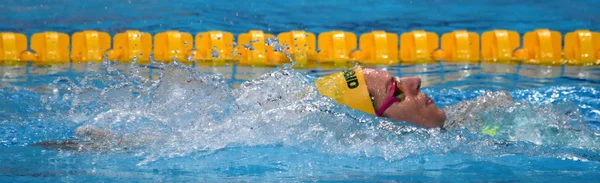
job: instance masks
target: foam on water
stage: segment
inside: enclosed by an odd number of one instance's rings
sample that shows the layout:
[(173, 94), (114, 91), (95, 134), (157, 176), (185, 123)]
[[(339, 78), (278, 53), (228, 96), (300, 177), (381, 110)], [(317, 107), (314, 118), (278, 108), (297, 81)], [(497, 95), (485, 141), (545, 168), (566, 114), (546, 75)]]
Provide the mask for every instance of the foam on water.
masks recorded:
[[(14, 105), (32, 109), (38, 112), (38, 116), (21, 116), (17, 113), (3, 112), (3, 126), (5, 132), (0, 142), (5, 146), (24, 146), (35, 142), (76, 138), (75, 145), (70, 144), (73, 152), (116, 153), (131, 153), (141, 158), (137, 165), (142, 165), (161, 159), (187, 156), (198, 153), (208, 155), (227, 148), (271, 146), (297, 148), (304, 151), (316, 151), (328, 154), (361, 157), (378, 157), (393, 161), (413, 156), (458, 153), (486, 156), (514, 154), (598, 161), (599, 135), (588, 128), (577, 107), (567, 102), (541, 103), (513, 100), (511, 94), (505, 92), (469, 91), (471, 95), (479, 95), (477, 99), (455, 104), (447, 99), (466, 94), (457, 89), (424, 90), (443, 105), (450, 104), (444, 108), (449, 118), (445, 129), (424, 129), (405, 123), (366, 115), (337, 104), (332, 100), (319, 94), (311, 81), (315, 79), (298, 71), (286, 69), (270, 72), (234, 88), (218, 75), (201, 72), (191, 67), (176, 63), (165, 65), (156, 63), (140, 68), (132, 65), (126, 70), (115, 69), (110, 62), (104, 62), (100, 71), (87, 70), (80, 78), (58, 78), (45, 89), (30, 90), (7, 85), (1, 88), (3, 101), (12, 97), (32, 99), (17, 101)], [(551, 87), (545, 91), (566, 95), (575, 90), (598, 93), (594, 88), (578, 87), (571, 88)], [(513, 94), (544, 98), (533, 90), (526, 89), (513, 92)], [(499, 126), (495, 136), (490, 136), (480, 132), (486, 126)], [(149, 79), (138, 74), (151, 67), (159, 79)], [(26, 140), (14, 139), (23, 136), (30, 138)], [(32, 128), (28, 126), (34, 124), (40, 128)]]

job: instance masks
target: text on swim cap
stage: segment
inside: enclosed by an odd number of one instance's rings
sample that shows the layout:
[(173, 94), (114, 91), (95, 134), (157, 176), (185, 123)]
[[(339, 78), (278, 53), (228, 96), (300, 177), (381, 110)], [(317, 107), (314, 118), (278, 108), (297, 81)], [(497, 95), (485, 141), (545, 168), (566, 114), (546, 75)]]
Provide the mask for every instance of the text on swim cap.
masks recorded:
[(359, 83), (356, 76), (354, 71), (352, 70), (346, 70), (348, 71), (344, 71), (343, 75), (344, 75), (348, 88), (353, 89), (358, 87), (359, 85)]

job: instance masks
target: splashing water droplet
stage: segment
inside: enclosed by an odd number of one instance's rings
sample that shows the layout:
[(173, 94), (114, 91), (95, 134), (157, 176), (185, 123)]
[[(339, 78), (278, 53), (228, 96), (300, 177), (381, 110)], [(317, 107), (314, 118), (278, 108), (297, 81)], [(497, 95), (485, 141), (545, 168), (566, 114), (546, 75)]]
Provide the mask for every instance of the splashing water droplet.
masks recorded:
[(265, 44), (269, 46), (278, 46), (278, 39), (276, 38), (268, 38), (265, 40)]
[(247, 43), (243, 45), (245, 49), (251, 50), (251, 51), (255, 49), (249, 44)]
[(219, 51), (215, 48), (214, 47), (211, 51), (211, 57), (214, 58), (219, 58)]

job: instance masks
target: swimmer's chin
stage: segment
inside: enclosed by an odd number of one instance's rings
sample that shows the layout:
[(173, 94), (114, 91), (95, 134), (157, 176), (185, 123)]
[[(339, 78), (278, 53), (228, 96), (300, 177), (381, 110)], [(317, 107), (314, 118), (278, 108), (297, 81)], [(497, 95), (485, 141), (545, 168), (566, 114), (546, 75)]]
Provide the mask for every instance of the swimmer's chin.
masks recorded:
[(440, 112), (442, 117), (439, 121), (438, 127), (443, 127), (447, 119), (447, 116), (445, 111), (438, 108), (438, 109)]
[(426, 120), (428, 122), (423, 123), (421, 126), (428, 128), (434, 128), (443, 127), (446, 121), (447, 117), (445, 111), (438, 108), (436, 107), (438, 106), (430, 106), (437, 108), (435, 109), (437, 114), (431, 116), (427, 116), (430, 118)]
[[(444, 127), (447, 117), (445, 111), (440, 109), (436, 107), (435, 109), (428, 109), (430, 112), (426, 114), (414, 114), (420, 117), (409, 119), (403, 119), (389, 118), (400, 121), (404, 121), (424, 128), (437, 128)], [(436, 106), (432, 106), (430, 107), (434, 107)]]

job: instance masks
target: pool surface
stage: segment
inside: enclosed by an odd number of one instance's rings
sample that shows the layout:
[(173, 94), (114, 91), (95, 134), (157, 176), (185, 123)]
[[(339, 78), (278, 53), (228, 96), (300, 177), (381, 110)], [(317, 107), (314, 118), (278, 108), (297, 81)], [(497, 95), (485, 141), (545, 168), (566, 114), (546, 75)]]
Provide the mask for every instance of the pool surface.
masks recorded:
[[(451, 124), (445, 129), (424, 129), (402, 122), (373, 117), (350, 109), (318, 94), (312, 83), (315, 78), (340, 70), (323, 68), (299, 69), (248, 67), (235, 64), (213, 67), (197, 64), (189, 66), (177, 63), (142, 65), (106, 62), (42, 66), (0, 66), (0, 182), (597, 182), (600, 178), (600, 66), (539, 66), (520, 63), (458, 63), (438, 62), (427, 64), (375, 66), (399, 76), (420, 76), (423, 82), (422, 90), (433, 98), (449, 115), (450, 120), (464, 122)], [(462, 1), (458, 2), (429, 0), (397, 2), (295, 1), (176, 2), (154, 1), (135, 2), (121, 1), (7, 1), (0, 3), (0, 30), (29, 34), (49, 30), (72, 33), (86, 28), (113, 33), (134, 29), (155, 33), (173, 29), (190, 32), (225, 30), (236, 34), (254, 29), (275, 33), (297, 29), (318, 32), (340, 29), (358, 34), (378, 29), (399, 33), (417, 29), (424, 29), (440, 33), (461, 29), (479, 32), (502, 27), (523, 33), (540, 27), (564, 32), (580, 29), (599, 30), (600, 20), (595, 7), (600, 7), (599, 1)], [(487, 133), (491, 125), (499, 127), (492, 133)]]
[[(1, 150), (3, 163), (0, 174), (6, 182), (39, 181), (79, 182), (84, 181), (129, 181), (272, 182), (321, 182), (352, 181), (365, 182), (396, 181), (454, 182), (475, 181), (571, 181), (594, 182), (598, 176), (599, 103), (598, 94), (600, 72), (599, 68), (547, 67), (519, 65), (466, 64), (439, 64), (385, 67), (397, 76), (420, 75), (423, 79), (424, 91), (449, 113), (460, 115), (462, 111), (450, 108), (465, 100), (474, 100), (488, 91), (508, 91), (516, 102), (507, 106), (476, 109), (461, 115), (480, 115), (475, 120), (468, 120), (459, 127), (453, 127), (444, 132), (419, 128), (407, 124), (362, 115), (316, 94), (310, 81), (316, 76), (326, 74), (332, 70), (292, 70), (247, 68), (232, 66), (228, 75), (224, 67), (216, 74), (181, 65), (159, 65), (148, 67), (133, 65), (74, 65), (64, 68), (39, 68), (34, 66), (16, 69), (34, 71), (40, 69), (54, 70), (40, 76), (31, 74), (3, 79), (12, 81), (2, 83), (0, 99), (2, 106)], [(70, 139), (76, 136), (81, 138), (81, 145), (32, 145), (40, 142)], [(77, 128), (111, 129), (112, 133), (96, 140), (93, 133), (75, 132)], [(481, 132), (481, 124), (493, 124), (502, 126), (493, 137)], [(504, 98), (496, 93), (485, 99), (490, 103), (503, 102)], [(253, 73), (261, 76), (245, 82), (238, 78), (250, 77), (233, 73)], [(83, 73), (73, 69), (88, 68)]]

